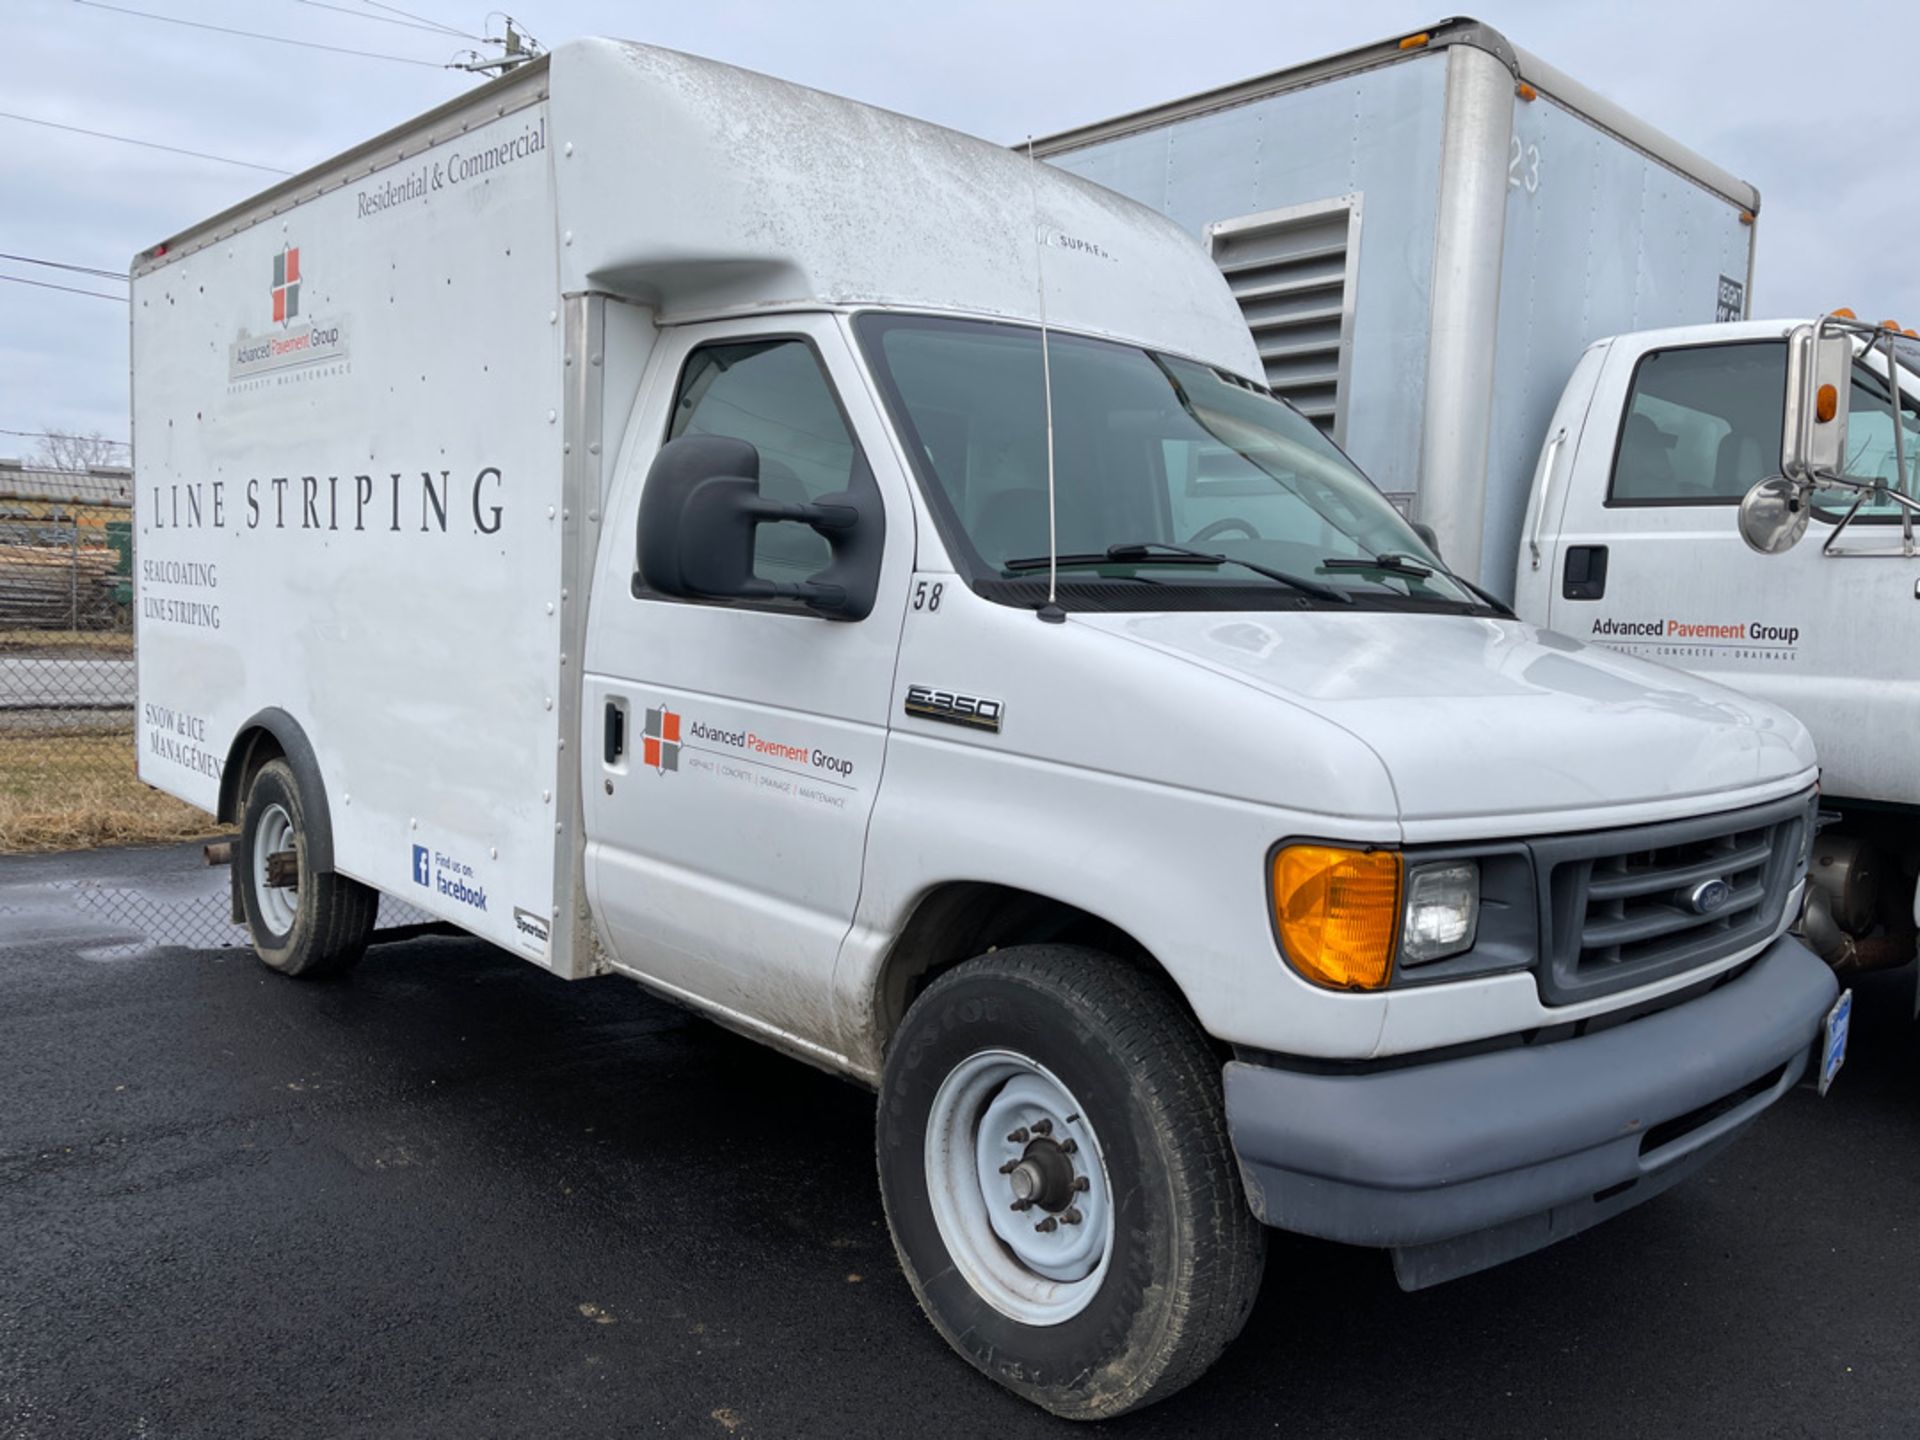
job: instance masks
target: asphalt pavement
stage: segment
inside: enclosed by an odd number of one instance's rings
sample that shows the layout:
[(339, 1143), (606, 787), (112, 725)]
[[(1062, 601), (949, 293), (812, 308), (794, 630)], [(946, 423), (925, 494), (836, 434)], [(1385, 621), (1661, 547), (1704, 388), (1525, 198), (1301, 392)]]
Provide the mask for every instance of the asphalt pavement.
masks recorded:
[(165, 892), (200, 861), (179, 849), (0, 861), (0, 1437), (437, 1436), (1130, 1436), (1911, 1436), (1920, 1430), (1920, 1046), (1908, 974), (1861, 987), (1852, 1059), (1828, 1099), (1796, 1091), (1715, 1166), (1670, 1194), (1544, 1253), (1415, 1296), (1399, 1293), (1380, 1254), (1279, 1238), (1261, 1302), (1239, 1343), (1209, 1375), (1167, 1404), (1098, 1428), (1072, 1428), (1007, 1396), (946, 1352), (898, 1275), (875, 1190), (870, 1095), (721, 1031), (615, 978), (568, 984), (474, 941), (435, 939), (380, 948), (345, 982), (303, 985), (269, 974), (242, 949), (149, 948), (97, 910), (67, 903), (79, 877)]

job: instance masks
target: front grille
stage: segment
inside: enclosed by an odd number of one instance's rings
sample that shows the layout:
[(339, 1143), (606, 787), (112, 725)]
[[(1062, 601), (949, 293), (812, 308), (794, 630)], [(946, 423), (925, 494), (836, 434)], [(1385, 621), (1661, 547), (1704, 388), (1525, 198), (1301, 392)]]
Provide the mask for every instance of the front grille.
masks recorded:
[(1746, 810), (1640, 827), (1539, 840), (1533, 845), (1545, 911), (1542, 930), (1551, 938), (1539, 976), (1543, 998), (1550, 1004), (1566, 1004), (1647, 983), (1724, 958), (1773, 934), (1788, 895), (1803, 873), (1805, 843), (1813, 818), (1815, 796), (1805, 794)]

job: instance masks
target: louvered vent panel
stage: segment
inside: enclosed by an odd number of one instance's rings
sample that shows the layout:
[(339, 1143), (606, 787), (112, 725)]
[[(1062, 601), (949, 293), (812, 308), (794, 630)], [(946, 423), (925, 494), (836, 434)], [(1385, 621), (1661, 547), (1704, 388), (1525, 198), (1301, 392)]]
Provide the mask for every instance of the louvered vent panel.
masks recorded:
[(1342, 327), (1347, 285), (1350, 210), (1345, 204), (1264, 224), (1222, 226), (1212, 237), (1213, 257), (1225, 275), (1254, 335), (1269, 384), (1325, 430), (1334, 431), (1339, 410)]

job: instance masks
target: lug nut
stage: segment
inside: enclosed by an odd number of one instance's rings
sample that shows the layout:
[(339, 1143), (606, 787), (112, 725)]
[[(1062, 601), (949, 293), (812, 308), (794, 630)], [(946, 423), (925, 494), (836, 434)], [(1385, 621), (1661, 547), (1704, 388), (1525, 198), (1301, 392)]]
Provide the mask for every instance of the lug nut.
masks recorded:
[(1078, 1149), (1077, 1142), (1070, 1137), (1060, 1142), (1059, 1147), (1062, 1153), (1070, 1155), (1076, 1153)]
[(1032, 1207), (1033, 1201), (1026, 1199), (1016, 1199), (1010, 1204), (1010, 1209), (1015, 1212), (1022, 1212)]
[(1018, 1160), (1007, 1160), (999, 1169), (999, 1173), (1004, 1175), (1012, 1173), (1022, 1163)]
[(1076, 1225), (1081, 1224), (1084, 1218), (1081, 1212), (1075, 1207), (1068, 1207), (1059, 1218), (1068, 1225)]
[(1051, 1215), (1036, 1224), (1035, 1229), (1037, 1233), (1050, 1233), (1058, 1228), (1058, 1221)]
[(1090, 1183), (1088, 1177), (1084, 1176), (1076, 1176), (1071, 1187), (1076, 1192), (1085, 1193), (1090, 1187)]
[(1033, 1124), (1032, 1129), (1034, 1133), (1044, 1137), (1052, 1134), (1054, 1127), (1051, 1119), (1043, 1118)]
[(1020, 1144), (1026, 1143), (1030, 1137), (1029, 1130), (1022, 1126), (1009, 1134), (1006, 1138), (1009, 1143)]

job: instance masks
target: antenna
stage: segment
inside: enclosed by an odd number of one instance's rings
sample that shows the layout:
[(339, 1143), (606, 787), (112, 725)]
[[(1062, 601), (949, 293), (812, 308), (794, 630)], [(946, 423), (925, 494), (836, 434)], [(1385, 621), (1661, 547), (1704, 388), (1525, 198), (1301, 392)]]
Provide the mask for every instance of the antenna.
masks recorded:
[(1058, 557), (1054, 433), (1050, 362), (1050, 348), (1044, 270), (1044, 245), (1042, 239), (1033, 140), (1030, 133), (1027, 140), (1027, 152), (1038, 292), (1038, 307), (1042, 348), (1046, 449), (1048, 525), (1048, 592), (1045, 604), (1038, 612), (1039, 618), (1049, 623), (1062, 623), (1065, 617), (1057, 603), (1057, 565)]

